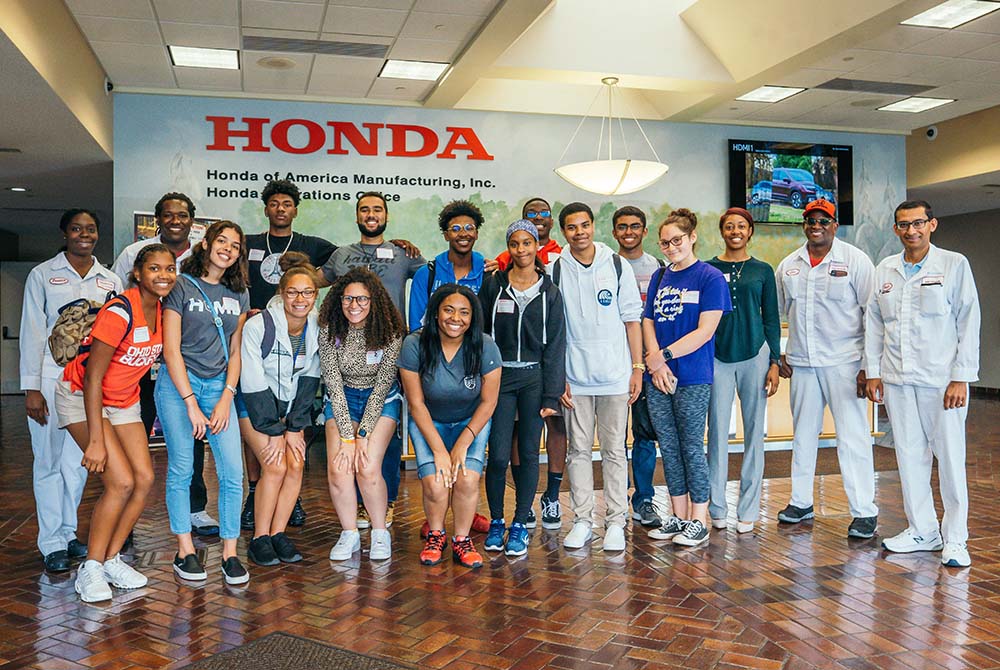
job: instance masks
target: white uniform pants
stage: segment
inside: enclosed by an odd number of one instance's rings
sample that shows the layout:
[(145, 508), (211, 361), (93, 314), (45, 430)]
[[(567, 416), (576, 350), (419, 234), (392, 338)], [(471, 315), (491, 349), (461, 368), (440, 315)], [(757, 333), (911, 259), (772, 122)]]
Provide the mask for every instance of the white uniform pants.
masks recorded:
[(904, 508), (909, 525), (917, 534), (926, 537), (932, 536), (939, 530), (931, 485), (932, 462), (937, 457), (940, 490), (944, 511), (940, 532), (945, 542), (964, 544), (968, 538), (968, 494), (966, 480), (966, 421), (968, 406), (945, 411), (943, 406), (944, 388), (884, 384), (884, 399), (891, 425), (902, 489)]
[(50, 412), (47, 423), (44, 427), (31, 419), (27, 419), (33, 454), (33, 486), (39, 530), (38, 547), (43, 555), (59, 550), (65, 550), (71, 540), (76, 539), (77, 511), (87, 479), (87, 470), (81, 466), (82, 452), (66, 430), (58, 428), (58, 417), (55, 410), (55, 393), (56, 379), (42, 377), (40, 390)]
[(576, 521), (592, 522), (595, 499), (592, 456), (596, 426), (602, 460), (602, 470), (606, 505), (605, 526), (617, 525), (622, 527), (626, 525), (628, 506), (628, 463), (625, 445), (626, 424), (628, 413), (628, 394), (606, 396), (594, 396), (574, 395), (572, 401), (575, 407), (571, 410), (564, 409), (568, 436), (567, 473), (569, 479), (571, 504)]
[(856, 378), (861, 366), (861, 360), (849, 363), (823, 367), (794, 367), (790, 385), (791, 407), (794, 425), (791, 505), (804, 508), (813, 505), (814, 478), (819, 438), (822, 428), (824, 406), (829, 405), (834, 421), (837, 438), (837, 455), (851, 514), (854, 518), (878, 516), (878, 509), (874, 501), (874, 468), (873, 449), (866, 400), (857, 396)]

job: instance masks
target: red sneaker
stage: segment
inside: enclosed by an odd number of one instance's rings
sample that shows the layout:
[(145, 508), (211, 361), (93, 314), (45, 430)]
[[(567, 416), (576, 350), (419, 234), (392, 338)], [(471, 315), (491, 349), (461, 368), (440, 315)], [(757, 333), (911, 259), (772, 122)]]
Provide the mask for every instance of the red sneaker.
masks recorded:
[(476, 550), (471, 539), (468, 536), (462, 537), (457, 536), (452, 539), (453, 547), (453, 560), (457, 563), (469, 568), (480, 568), (483, 564), (482, 556)]
[(447, 545), (447, 537), (443, 531), (432, 531), (428, 535), (424, 549), (420, 554), (420, 562), (424, 565), (435, 565), (439, 563), (443, 560), (443, 552)]
[(420, 529), (420, 539), (427, 539), (430, 528), (429, 523), (426, 519), (422, 525)]
[(476, 513), (473, 520), (471, 527), (472, 530), (479, 533), (488, 533), (490, 529), (490, 519), (483, 515)]

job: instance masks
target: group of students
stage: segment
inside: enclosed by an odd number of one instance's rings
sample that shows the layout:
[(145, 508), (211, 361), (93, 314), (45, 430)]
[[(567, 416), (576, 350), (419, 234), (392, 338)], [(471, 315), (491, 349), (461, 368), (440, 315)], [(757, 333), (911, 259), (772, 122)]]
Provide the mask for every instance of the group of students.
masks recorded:
[[(74, 584), (87, 603), (112, 598), (111, 587), (140, 588), (147, 579), (121, 558), (154, 480), (147, 442), (151, 412), (139, 383), (162, 357), (151, 395), (167, 445), (166, 504), (177, 550), (172, 569), (184, 580), (207, 579), (191, 537), (208, 515), (192, 509), (192, 481), (207, 440), (216, 464), (223, 579), (233, 585), (250, 580), (236, 550), (241, 525), (253, 528), (246, 555), (259, 566), (302, 561), (286, 526), (304, 519), (299, 496), (315, 399), (322, 382), (328, 484), (342, 530), (328, 557), (344, 561), (362, 549), (359, 528), (371, 526), (369, 559), (390, 559), (392, 510), (399, 484), (400, 422), (407, 419), (426, 513), (421, 564), (440, 563), (449, 543), (445, 516), (452, 509), (452, 559), (472, 569), (483, 564), (470, 533), (486, 532), (485, 549), (518, 557), (529, 549), (543, 425), (547, 425), (548, 480), (541, 500), (543, 528), (561, 527), (560, 485), (566, 468), (574, 522), (562, 545), (582, 549), (594, 536), (593, 445), (599, 439), (605, 503), (603, 550), (624, 551), (629, 499), (627, 420), (632, 414), (632, 516), (655, 539), (691, 547), (708, 541), (710, 527), (725, 528), (730, 412), (739, 395), (745, 441), (735, 530), (752, 532), (760, 511), (766, 399), (790, 376), (794, 427), (791, 503), (777, 517), (791, 524), (812, 517), (812, 480), (824, 404), (834, 412), (841, 468), (853, 518), (848, 535), (870, 539), (877, 530), (871, 443), (864, 397), (886, 402), (895, 437), (909, 528), (883, 543), (889, 551), (943, 550), (945, 565), (968, 566), (963, 440), (967, 386), (978, 371), (979, 310), (968, 262), (929, 243), (937, 222), (927, 202), (902, 202), (893, 221), (905, 251), (874, 266), (860, 250), (836, 238), (836, 207), (821, 199), (804, 208), (805, 244), (776, 269), (748, 254), (755, 223), (747, 210), (731, 207), (718, 220), (725, 248), (707, 263), (695, 256), (697, 217), (687, 209), (674, 210), (655, 230), (663, 260), (642, 251), (649, 227), (642, 209), (622, 206), (610, 221), (618, 251), (596, 241), (594, 214), (585, 203), (570, 203), (557, 214), (566, 248), (552, 240), (553, 211), (541, 197), (530, 200), (506, 232), (506, 251), (492, 261), (473, 250), (484, 216), (467, 200), (448, 204), (437, 221), (449, 248), (427, 264), (406, 240), (385, 241), (389, 205), (379, 193), (362, 194), (355, 207), (361, 242), (343, 247), (291, 231), (300, 196), (293, 183), (272, 181), (262, 192), (269, 231), (248, 237), (234, 221), (213, 222), (196, 245), (188, 241), (195, 206), (184, 194), (168, 193), (155, 206), (160, 236), (127, 247), (110, 273), (92, 255), (100, 224), (94, 212), (69, 209), (61, 220), (66, 249), (31, 272), (24, 297), (21, 370), (34, 454), (40, 549), (50, 570), (69, 570), (69, 558), (84, 558)], [(82, 296), (103, 304), (77, 355), (60, 369), (43, 345), (63, 305)], [(75, 538), (76, 510), (87, 472), (101, 473), (104, 489), (94, 509), (87, 546)], [(672, 511), (662, 519), (651, 501), (658, 442)], [(942, 541), (929, 491), (931, 453), (939, 459), (945, 516)], [(511, 525), (504, 520), (506, 472), (512, 471), (516, 497)], [(476, 513), (484, 471), (490, 519)], [(780, 346), (781, 313), (789, 318), (787, 350)], [(241, 514), (245, 457), (251, 493)], [(68, 447), (58, 428), (65, 428), (84, 455)], [(319, 291), (331, 287), (317, 311)]]

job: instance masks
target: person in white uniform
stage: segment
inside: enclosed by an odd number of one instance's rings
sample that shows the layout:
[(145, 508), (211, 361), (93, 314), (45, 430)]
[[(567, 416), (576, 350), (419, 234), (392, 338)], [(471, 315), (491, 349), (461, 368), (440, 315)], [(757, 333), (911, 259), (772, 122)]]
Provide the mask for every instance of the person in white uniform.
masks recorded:
[(65, 431), (59, 429), (55, 409), (55, 387), (63, 372), (48, 350), (47, 340), (64, 304), (83, 298), (103, 303), (110, 294), (122, 290), (122, 283), (114, 273), (102, 265), (92, 253), (100, 235), (97, 214), (85, 209), (70, 209), (63, 213), (59, 224), (65, 239), (65, 250), (32, 269), (26, 280), (19, 336), (20, 356), (20, 386), (25, 392), (29, 431), (33, 454), (33, 486), (39, 530), (37, 545), (43, 556), (46, 569), (53, 573), (70, 570), (70, 560), (86, 557), (87, 547), (76, 539), (77, 511), (88, 474), (81, 464), (82, 454)]
[(779, 309), (788, 319), (788, 340), (779, 368), (779, 375), (789, 378), (793, 424), (792, 492), (790, 504), (777, 515), (780, 522), (797, 523), (814, 517), (813, 494), (816, 459), (825, 406), (829, 406), (835, 423), (838, 461), (853, 520), (848, 530), (848, 537), (872, 538), (877, 530), (878, 510), (874, 500), (874, 462), (862, 359), (864, 344), (864, 314), (874, 288), (874, 264), (861, 250), (835, 237), (838, 226), (835, 204), (819, 199), (805, 206), (803, 229), (807, 243), (784, 259), (775, 271)]
[[(894, 212), (894, 229), (903, 244), (903, 252), (884, 259), (876, 269), (876, 290), (866, 314), (865, 352), (868, 396), (873, 402), (885, 402), (891, 425), (908, 527), (896, 536), (882, 540), (885, 550), (901, 553), (942, 550), (941, 563), (948, 567), (967, 567), (972, 563), (967, 549), (968, 494), (966, 480), (966, 430), (968, 383), (978, 380), (981, 313), (970, 264), (963, 255), (931, 245), (931, 235), (939, 225), (928, 202), (917, 200), (902, 202)], [(932, 462), (938, 460), (939, 487), (944, 510), (940, 531), (931, 488)]]

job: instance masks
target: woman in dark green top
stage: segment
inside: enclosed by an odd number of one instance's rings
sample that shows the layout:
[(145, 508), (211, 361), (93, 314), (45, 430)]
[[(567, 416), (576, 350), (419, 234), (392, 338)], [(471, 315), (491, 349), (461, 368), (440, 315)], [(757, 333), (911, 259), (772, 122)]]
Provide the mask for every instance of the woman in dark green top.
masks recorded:
[(724, 315), (715, 335), (715, 367), (708, 419), (708, 457), (710, 488), (709, 511), (714, 528), (725, 528), (727, 513), (726, 490), (731, 412), (735, 393), (739, 395), (744, 429), (744, 448), (737, 513), (739, 533), (751, 532), (758, 517), (764, 464), (765, 401), (776, 392), (779, 384), (780, 326), (774, 271), (770, 265), (749, 255), (747, 247), (754, 231), (754, 223), (749, 211), (733, 207), (722, 215), (719, 226), (725, 245), (725, 252), (707, 262), (723, 273), (730, 288), (733, 311)]

